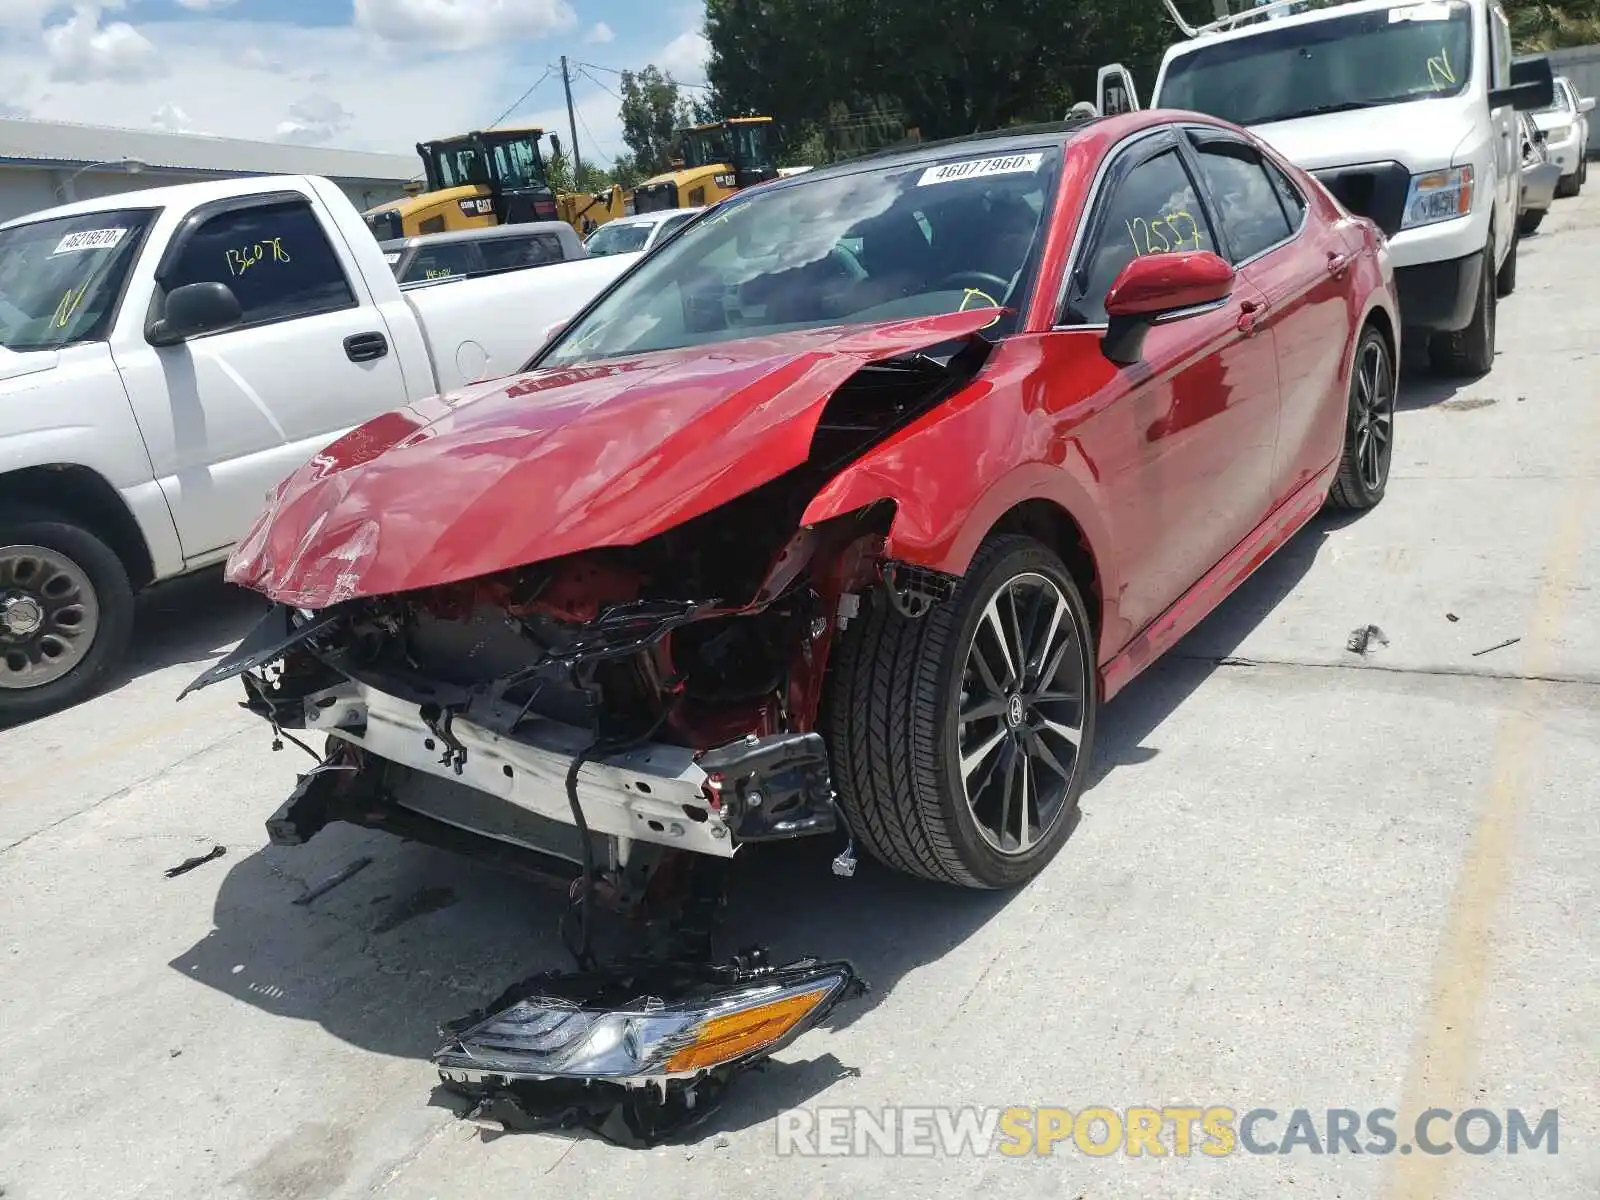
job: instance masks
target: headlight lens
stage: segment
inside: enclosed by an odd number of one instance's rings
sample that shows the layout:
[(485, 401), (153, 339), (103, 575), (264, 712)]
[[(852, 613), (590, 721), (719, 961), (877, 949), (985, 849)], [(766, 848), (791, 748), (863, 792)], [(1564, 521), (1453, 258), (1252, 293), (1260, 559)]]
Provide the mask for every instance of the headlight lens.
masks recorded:
[(1468, 215), (1472, 208), (1474, 179), (1471, 166), (1465, 166), (1413, 176), (1410, 181), (1401, 228), (1412, 228)]
[(561, 999), (536, 996), (521, 1000), (456, 1035), (433, 1058), (446, 1077), (461, 1072), (521, 1079), (586, 1078), (621, 1082), (632, 1077), (686, 1075), (780, 1048), (828, 1011), (853, 981), (851, 971), (835, 967), (778, 983), (738, 988), (699, 1000), (654, 1006), (645, 1001), (626, 1008), (588, 1009)]
[(1552, 126), (1547, 132), (1547, 140), (1557, 142), (1565, 140), (1572, 133), (1572, 126), (1569, 122), (1568, 124), (1560, 124)]

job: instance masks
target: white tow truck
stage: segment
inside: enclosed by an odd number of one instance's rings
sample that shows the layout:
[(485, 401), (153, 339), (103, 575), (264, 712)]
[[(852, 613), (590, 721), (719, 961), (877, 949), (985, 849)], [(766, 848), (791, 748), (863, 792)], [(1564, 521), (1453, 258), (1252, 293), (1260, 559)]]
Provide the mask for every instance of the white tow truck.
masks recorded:
[[(1442, 374), (1475, 375), (1489, 371), (1494, 356), (1496, 300), (1515, 289), (1521, 161), (1518, 113), (1550, 104), (1553, 73), (1545, 56), (1514, 61), (1509, 26), (1498, 0), (1266, 0), (1230, 13), (1228, 0), (1216, 0), (1217, 19), (1198, 27), (1188, 24), (1171, 0), (1163, 0), (1186, 39), (1165, 51), (1152, 94), (1152, 107), (1203, 112), (1244, 125), (1317, 177), (1349, 210), (1375, 220), (1389, 240), (1407, 334), (1426, 338), (1433, 367)], [(1139, 106), (1132, 78), (1116, 64), (1100, 71), (1096, 104), (1102, 114)]]
[(620, 255), (407, 288), (397, 283), (379, 245), (343, 193), (326, 178), (253, 177), (131, 192), (39, 212), (0, 226), (0, 723), (26, 719), (75, 703), (100, 687), (126, 651), (137, 590), (222, 561), (281, 480), (355, 425), (423, 398), (521, 369), (546, 336), (640, 257)]

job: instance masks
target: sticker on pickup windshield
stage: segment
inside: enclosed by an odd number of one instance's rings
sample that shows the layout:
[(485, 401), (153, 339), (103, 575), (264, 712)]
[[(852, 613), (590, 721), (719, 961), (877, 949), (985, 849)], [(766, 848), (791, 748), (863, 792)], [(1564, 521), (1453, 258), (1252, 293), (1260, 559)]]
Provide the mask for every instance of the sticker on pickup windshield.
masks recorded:
[(88, 250), (115, 248), (127, 233), (127, 228), (106, 228), (108, 229), (87, 230), (69, 234), (62, 238), (52, 253), (56, 254)]
[(931, 167), (924, 171), (916, 186), (924, 186), (1003, 174), (1032, 173), (1038, 169), (1043, 160), (1043, 153), (1027, 153), (977, 160), (971, 160)]
[(1390, 24), (1405, 21), (1439, 21), (1448, 20), (1451, 15), (1451, 6), (1446, 3), (1421, 3), (1390, 9), (1388, 16)]

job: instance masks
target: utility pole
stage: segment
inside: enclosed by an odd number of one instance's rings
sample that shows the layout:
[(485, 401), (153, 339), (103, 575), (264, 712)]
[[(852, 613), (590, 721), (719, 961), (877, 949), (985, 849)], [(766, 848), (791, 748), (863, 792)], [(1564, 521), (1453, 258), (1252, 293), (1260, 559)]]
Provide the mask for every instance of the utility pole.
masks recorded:
[(579, 179), (581, 170), (578, 151), (578, 143), (576, 131), (576, 118), (572, 100), (567, 57), (563, 54), (560, 59), (571, 138), (572, 174), (572, 185), (575, 191), (581, 191)]

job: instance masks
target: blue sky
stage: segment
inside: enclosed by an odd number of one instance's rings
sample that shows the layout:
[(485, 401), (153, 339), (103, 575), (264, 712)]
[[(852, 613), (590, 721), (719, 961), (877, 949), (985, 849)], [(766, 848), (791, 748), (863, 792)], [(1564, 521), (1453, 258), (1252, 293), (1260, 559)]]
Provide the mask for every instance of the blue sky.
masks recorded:
[[(0, 114), (409, 153), (417, 141), (494, 121), (564, 54), (576, 65), (573, 89), (583, 158), (606, 162), (623, 150), (617, 113), (618, 70), (656, 63), (687, 84), (705, 80), (702, 0), (71, 0), (0, 0), (0, 77), (6, 81)], [(552, 71), (513, 114), (568, 134), (559, 74)]]

